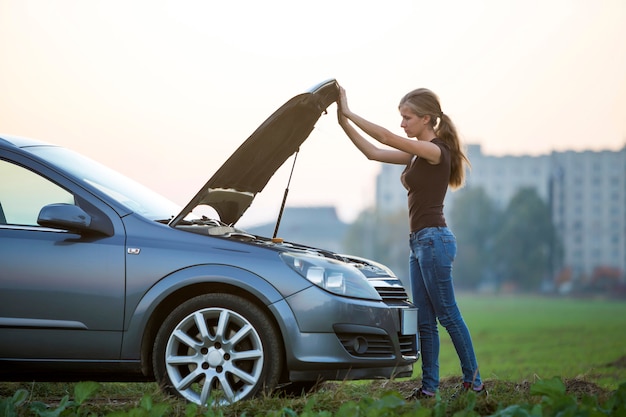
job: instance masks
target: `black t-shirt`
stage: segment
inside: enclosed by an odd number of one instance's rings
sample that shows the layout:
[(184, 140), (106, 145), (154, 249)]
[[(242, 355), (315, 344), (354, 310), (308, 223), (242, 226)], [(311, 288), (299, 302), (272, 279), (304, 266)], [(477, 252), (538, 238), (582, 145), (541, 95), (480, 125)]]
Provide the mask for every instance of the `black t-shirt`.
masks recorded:
[(433, 165), (421, 158), (415, 156), (404, 170), (401, 176), (401, 182), (408, 191), (408, 203), (410, 230), (415, 232), (427, 227), (445, 227), (446, 223), (443, 213), (443, 203), (447, 190), (450, 177), (451, 161), (449, 148), (442, 140), (435, 138), (431, 142), (441, 148), (441, 156), (439, 164)]

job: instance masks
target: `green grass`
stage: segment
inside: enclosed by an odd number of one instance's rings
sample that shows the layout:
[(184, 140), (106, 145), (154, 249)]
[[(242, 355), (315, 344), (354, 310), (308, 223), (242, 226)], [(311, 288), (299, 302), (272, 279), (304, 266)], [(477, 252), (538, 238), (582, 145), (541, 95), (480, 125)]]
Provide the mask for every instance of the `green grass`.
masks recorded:
[[(459, 306), (472, 335), (481, 372), (483, 379), (515, 381), (531, 381), (559, 376), (565, 378), (581, 377), (595, 382), (602, 387), (614, 390), (622, 382), (626, 381), (626, 369), (624, 364), (626, 356), (626, 302), (527, 296), (493, 296), (459, 295), (457, 299)], [(442, 377), (461, 375), (458, 359), (445, 329), (440, 328), (441, 349), (440, 358), (440, 373)], [(419, 377), (421, 371), (417, 365), (414, 377)], [(612, 365), (622, 358), (621, 367)]]
[[(528, 387), (540, 380), (545, 382), (557, 376), (567, 382), (568, 392), (580, 397), (583, 393), (599, 393), (606, 400), (609, 391), (615, 391), (620, 384), (626, 382), (626, 302), (523, 296), (483, 296), (462, 294), (458, 296), (459, 305), (472, 334), (483, 378), (488, 384), (489, 396), (478, 399), (475, 408), (476, 415), (493, 415), (500, 407), (512, 404), (536, 403), (540, 400), (531, 396)], [(418, 361), (413, 377), (390, 381), (337, 382), (323, 384), (318, 392), (302, 397), (283, 397), (275, 395), (237, 403), (223, 409), (223, 417), (250, 416), (290, 416), (303, 411), (312, 400), (317, 410), (339, 410), (344, 404), (366, 398), (382, 398), (387, 391), (395, 391), (404, 397), (418, 384), (421, 372)], [(158, 391), (156, 384), (124, 383), (105, 383), (89, 406), (94, 415), (105, 415), (112, 411), (127, 410), (137, 406), (144, 395), (150, 396), (154, 401), (167, 403), (171, 410), (167, 415), (185, 415), (187, 405), (184, 401), (168, 398)], [(460, 378), (458, 359), (446, 331), (442, 328), (440, 332), (441, 343), (440, 369), (445, 412), (432, 414), (450, 416), (466, 407), (466, 399), (450, 400)], [(10, 397), (19, 387), (29, 391), (29, 401), (42, 401), (54, 408), (63, 395), (71, 396), (77, 384), (29, 382), (25, 383), (0, 383), (0, 399)], [(437, 407), (433, 399), (423, 403), (426, 408)], [(21, 407), (19, 416), (28, 415), (28, 407)], [(201, 415), (193, 412), (189, 416)]]

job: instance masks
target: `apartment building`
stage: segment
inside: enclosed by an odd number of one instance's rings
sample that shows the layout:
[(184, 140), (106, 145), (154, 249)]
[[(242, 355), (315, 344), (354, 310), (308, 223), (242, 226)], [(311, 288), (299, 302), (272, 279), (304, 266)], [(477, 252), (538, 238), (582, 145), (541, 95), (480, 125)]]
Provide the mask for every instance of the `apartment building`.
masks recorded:
[(582, 152), (556, 152), (552, 154), (551, 199), (553, 222), (563, 239), (565, 247), (565, 266), (570, 267), (574, 276), (591, 277), (595, 268), (604, 267), (619, 269), (623, 273), (626, 269), (626, 147), (620, 151)]

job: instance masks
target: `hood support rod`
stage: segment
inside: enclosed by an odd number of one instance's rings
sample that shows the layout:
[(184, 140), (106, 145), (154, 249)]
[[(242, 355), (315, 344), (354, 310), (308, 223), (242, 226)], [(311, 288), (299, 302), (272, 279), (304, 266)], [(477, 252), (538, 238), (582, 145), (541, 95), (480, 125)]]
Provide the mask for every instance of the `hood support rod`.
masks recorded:
[(294, 159), (289, 177), (287, 186), (285, 190), (282, 202), (277, 221), (275, 227), (273, 238), (276, 238), (282, 217), (286, 202), (289, 190), (289, 187), (295, 166), (297, 158), (299, 151), (299, 147), (295, 153)]

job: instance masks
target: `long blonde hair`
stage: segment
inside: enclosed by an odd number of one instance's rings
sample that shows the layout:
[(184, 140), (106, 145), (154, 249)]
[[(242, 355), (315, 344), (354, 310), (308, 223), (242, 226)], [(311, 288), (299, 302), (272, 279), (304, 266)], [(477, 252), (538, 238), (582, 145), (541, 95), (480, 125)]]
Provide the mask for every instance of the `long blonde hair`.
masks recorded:
[(450, 118), (442, 112), (439, 99), (435, 93), (425, 88), (420, 88), (407, 93), (400, 101), (399, 106), (405, 106), (409, 108), (417, 115), (421, 117), (428, 115), (430, 116), (430, 124), (438, 138), (445, 142), (451, 152), (451, 170), (449, 182), (450, 187), (454, 189), (462, 187), (465, 179), (465, 166), (470, 166), (470, 162), (461, 147), (460, 141), (454, 124)]

